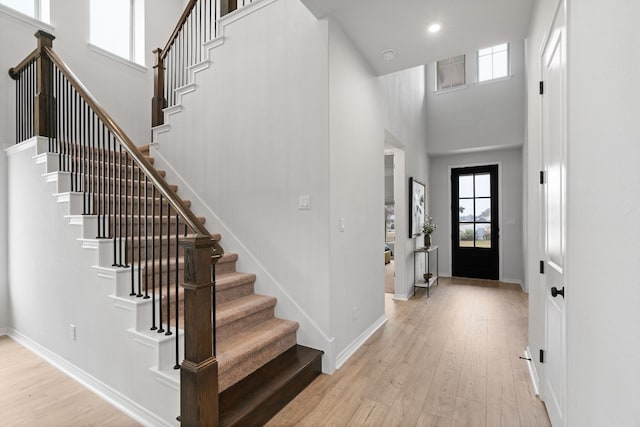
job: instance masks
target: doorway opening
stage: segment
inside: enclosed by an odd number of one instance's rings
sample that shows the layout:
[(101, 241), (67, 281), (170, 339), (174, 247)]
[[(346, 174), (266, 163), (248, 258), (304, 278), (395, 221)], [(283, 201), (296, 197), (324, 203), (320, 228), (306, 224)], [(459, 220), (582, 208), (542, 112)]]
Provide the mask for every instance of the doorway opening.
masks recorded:
[(385, 238), (384, 251), (385, 273), (385, 293), (395, 294), (395, 241), (396, 229), (395, 218), (394, 177), (394, 153), (385, 153), (384, 168), (385, 166), (385, 179), (384, 183), (385, 189), (385, 215), (384, 232)]

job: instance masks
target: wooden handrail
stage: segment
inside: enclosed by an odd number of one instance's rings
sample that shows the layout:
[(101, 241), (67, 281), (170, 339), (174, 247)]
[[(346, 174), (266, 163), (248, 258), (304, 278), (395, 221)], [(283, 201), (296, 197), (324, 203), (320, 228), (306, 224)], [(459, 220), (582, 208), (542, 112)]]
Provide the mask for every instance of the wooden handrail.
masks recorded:
[[(184, 220), (187, 225), (200, 235), (212, 237), (206, 228), (188, 208), (140, 151), (126, 134), (105, 110), (56, 53), (49, 46), (44, 46), (43, 51), (57, 66), (84, 100), (106, 126), (120, 141), (122, 146), (143, 172), (157, 188), (169, 203)], [(212, 261), (215, 262), (221, 258), (224, 252), (219, 243), (214, 241)]]
[(39, 56), (39, 49), (35, 48), (33, 52), (32, 52), (22, 61), (16, 66), (9, 69), (9, 75), (13, 80), (17, 80), (21, 71), (33, 60)]
[(182, 14), (169, 38), (168, 42), (165, 46), (161, 51), (161, 59), (166, 58), (167, 53), (175, 41), (188, 18), (191, 12), (198, 2), (200, 0), (190, 0)]

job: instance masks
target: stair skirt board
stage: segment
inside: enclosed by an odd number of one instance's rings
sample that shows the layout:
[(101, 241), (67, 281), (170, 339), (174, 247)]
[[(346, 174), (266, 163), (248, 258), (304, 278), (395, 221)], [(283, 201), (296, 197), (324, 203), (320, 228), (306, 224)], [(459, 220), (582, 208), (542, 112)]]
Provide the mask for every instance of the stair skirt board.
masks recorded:
[[(236, 271), (237, 254), (225, 254), (217, 266), (216, 283), (216, 302), (217, 306), (216, 323), (220, 333), (217, 338), (219, 378), (219, 391), (232, 390), (233, 386), (259, 372), (264, 382), (264, 371), (269, 371), (274, 364), (280, 366), (288, 360), (294, 366), (300, 362), (291, 353), (313, 354), (313, 363), (299, 372), (300, 378), (291, 378), (286, 381), (296, 384), (294, 395), (289, 390), (280, 394), (292, 398), (321, 371), (321, 352), (314, 350), (298, 350), (296, 335), (299, 326), (297, 322), (280, 319), (274, 317), (276, 298), (254, 294), (255, 275)], [(53, 185), (52, 194), (63, 207), (59, 210), (68, 220), (68, 224), (77, 229), (79, 248), (95, 252), (95, 264), (86, 266), (94, 268), (96, 282), (107, 281), (111, 290), (109, 294), (115, 308), (132, 313), (133, 322), (128, 331), (131, 340), (151, 349), (156, 363), (148, 369), (157, 381), (167, 387), (177, 390), (179, 386), (179, 370), (173, 370), (176, 330), (171, 337), (149, 331), (151, 305), (162, 301), (159, 297), (147, 299), (138, 298), (130, 295), (132, 270), (133, 268), (134, 285), (137, 290), (137, 270), (143, 268), (130, 261), (131, 267), (112, 266), (113, 244), (119, 244), (116, 239), (96, 239), (96, 216), (82, 214), (82, 193), (58, 192), (61, 188), (66, 190), (69, 174), (58, 172), (58, 158), (42, 151), (33, 159), (44, 164), (44, 181)], [(157, 416), (89, 374), (15, 331), (8, 329), (8, 334), (96, 392), (138, 421), (147, 424), (165, 424)], [(36, 137), (6, 150), (11, 155), (35, 146), (37, 151), (43, 150), (43, 138)], [(180, 358), (184, 355), (184, 344), (182, 338), (179, 342)], [(178, 329), (178, 337), (184, 338), (183, 329)], [(180, 287), (179, 302), (184, 294)], [(220, 235), (211, 235), (219, 241)], [(183, 266), (180, 258), (179, 269)]]

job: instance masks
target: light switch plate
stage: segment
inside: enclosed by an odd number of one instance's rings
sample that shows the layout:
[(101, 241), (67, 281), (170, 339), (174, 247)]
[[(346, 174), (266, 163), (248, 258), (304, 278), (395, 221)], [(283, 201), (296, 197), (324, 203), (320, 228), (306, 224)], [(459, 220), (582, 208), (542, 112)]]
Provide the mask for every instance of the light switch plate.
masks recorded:
[(298, 205), (298, 209), (301, 210), (310, 210), (311, 208), (311, 197), (308, 195), (300, 195), (299, 198)]

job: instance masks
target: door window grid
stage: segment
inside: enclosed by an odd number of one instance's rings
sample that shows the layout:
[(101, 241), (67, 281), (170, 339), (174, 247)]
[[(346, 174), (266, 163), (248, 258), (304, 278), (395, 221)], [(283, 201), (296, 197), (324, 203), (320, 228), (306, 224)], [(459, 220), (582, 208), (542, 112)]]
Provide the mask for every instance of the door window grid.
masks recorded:
[(491, 218), (490, 175), (485, 173), (479, 174), (459, 175), (459, 198), (458, 202), (459, 212), (459, 247), (491, 248)]

